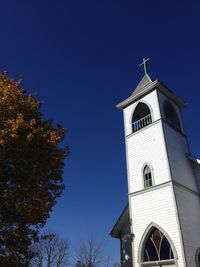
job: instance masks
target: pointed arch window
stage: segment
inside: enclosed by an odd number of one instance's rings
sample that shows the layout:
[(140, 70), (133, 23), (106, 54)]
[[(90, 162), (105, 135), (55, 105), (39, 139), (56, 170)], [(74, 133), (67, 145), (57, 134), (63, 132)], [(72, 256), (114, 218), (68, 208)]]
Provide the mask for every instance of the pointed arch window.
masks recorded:
[(143, 128), (152, 123), (152, 117), (151, 112), (149, 108), (145, 103), (141, 102), (139, 103), (138, 103), (134, 111), (132, 118), (132, 126), (133, 132), (135, 132)]
[(159, 261), (168, 260), (173, 261), (174, 259), (174, 255), (171, 247), (169, 242), (167, 238), (160, 230), (155, 227), (153, 227), (153, 228), (148, 236), (144, 245), (143, 253), (142, 257), (142, 261), (145, 262), (155, 262)]
[(153, 181), (152, 172), (151, 168), (147, 165), (146, 164), (143, 170), (144, 187), (145, 188), (147, 188), (153, 186)]

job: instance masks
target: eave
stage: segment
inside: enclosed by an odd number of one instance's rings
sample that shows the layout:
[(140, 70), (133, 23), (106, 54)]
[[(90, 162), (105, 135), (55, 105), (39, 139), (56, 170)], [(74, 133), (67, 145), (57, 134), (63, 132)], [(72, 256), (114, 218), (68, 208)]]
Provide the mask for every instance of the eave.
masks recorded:
[(187, 158), (191, 161), (192, 161), (192, 163), (199, 165), (200, 165), (200, 159), (197, 159), (190, 155), (191, 154), (186, 154)]
[(126, 222), (127, 224), (127, 219), (128, 221), (130, 220), (129, 215), (129, 208), (128, 204), (127, 204), (117, 220), (115, 224), (110, 233), (111, 236), (115, 238), (118, 238), (118, 240), (121, 236), (121, 230), (123, 227)]
[(185, 107), (186, 105), (186, 103), (177, 96), (168, 88), (162, 83), (158, 80), (156, 80), (143, 87), (140, 91), (135, 94), (134, 93), (129, 97), (115, 106), (119, 109), (123, 109), (139, 99), (150, 92), (151, 92), (156, 89), (160, 91), (169, 98), (176, 104), (181, 108)]

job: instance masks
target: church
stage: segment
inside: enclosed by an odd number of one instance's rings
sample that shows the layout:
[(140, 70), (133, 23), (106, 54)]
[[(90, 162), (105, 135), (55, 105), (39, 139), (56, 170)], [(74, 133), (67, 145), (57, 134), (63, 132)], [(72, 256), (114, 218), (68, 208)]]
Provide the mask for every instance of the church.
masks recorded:
[(123, 111), (126, 153), (128, 188), (128, 204), (120, 215), (111, 232), (111, 236), (120, 240), (121, 262), (121, 267), (154, 267), (158, 266), (167, 267), (200, 267), (200, 160), (193, 157), (190, 151), (181, 113), (181, 109), (186, 106), (185, 102), (158, 80), (152, 80), (147, 72), (146, 64), (149, 59), (143, 59), (144, 76), (130, 96), (116, 106)]

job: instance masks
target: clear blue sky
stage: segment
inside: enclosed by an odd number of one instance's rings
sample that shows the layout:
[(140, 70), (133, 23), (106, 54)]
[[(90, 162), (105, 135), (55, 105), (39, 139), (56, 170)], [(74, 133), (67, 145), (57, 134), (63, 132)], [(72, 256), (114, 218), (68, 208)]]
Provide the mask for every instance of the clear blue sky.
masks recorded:
[(109, 238), (108, 234), (127, 201), (127, 185), (122, 113), (114, 107), (117, 103), (129, 96), (143, 75), (143, 71), (138, 66), (143, 57), (150, 57), (149, 73), (152, 78), (157, 78), (163, 82), (186, 101), (188, 105), (184, 112), (185, 124), (193, 154), (200, 157), (199, 126), (200, 100), (200, 30), (199, 23), (200, 5), (199, 1), (170, 0), (166, 1), (156, 0), (147, 1), (121, 0), (25, 0), (7, 0), (1, 2), (0, 31), (0, 59), (1, 69), (10, 71), (13, 76), (24, 75), (24, 86), (28, 88), (28, 92), (37, 92), (39, 99), (44, 101), (43, 110), (46, 118), (51, 118), (55, 121), (61, 121), (69, 130), (65, 143), (71, 147), (71, 155), (66, 161), (64, 176), (67, 189), (55, 208), (47, 225), (69, 239), (73, 245), (88, 235), (94, 234), (100, 239), (106, 239), (106, 249), (112, 253), (114, 261), (119, 259), (119, 244), (116, 240)]

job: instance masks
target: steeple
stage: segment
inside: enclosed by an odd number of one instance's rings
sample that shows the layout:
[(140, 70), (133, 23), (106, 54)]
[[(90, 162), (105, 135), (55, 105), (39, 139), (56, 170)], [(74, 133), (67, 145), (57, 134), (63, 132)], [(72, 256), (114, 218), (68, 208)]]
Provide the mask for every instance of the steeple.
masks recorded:
[(147, 72), (147, 68), (146, 63), (149, 62), (150, 58), (144, 59), (146, 58), (143, 58), (143, 62), (139, 65), (140, 67), (143, 66), (144, 70), (144, 75), (142, 79), (141, 80), (132, 94), (133, 95), (140, 93), (141, 90), (145, 87), (151, 83), (152, 83), (152, 79), (150, 77)]
[(200, 266), (200, 230), (199, 226), (200, 220), (200, 194), (199, 190), (200, 172), (199, 161), (190, 156), (190, 151), (184, 129), (181, 113), (181, 108), (185, 107), (185, 102), (181, 99), (166, 86), (158, 80), (152, 80), (147, 73), (146, 64), (149, 59), (143, 59), (143, 63), (139, 65), (144, 67), (144, 76), (129, 97), (117, 105), (123, 112), (127, 167), (128, 189), (128, 206), (121, 215), (111, 232), (112, 236), (120, 239), (121, 251), (121, 267), (161, 266), (186, 267)]
[(187, 104), (183, 101), (176, 95), (166, 86), (163, 83), (156, 79), (157, 80), (152, 80), (150, 76), (149, 76), (147, 72), (147, 68), (146, 63), (151, 59), (147, 58), (148, 59), (143, 58), (143, 62), (139, 65), (140, 67), (143, 66), (144, 68), (144, 75), (143, 77), (130, 96), (126, 99), (120, 103), (116, 106), (117, 108), (122, 109), (129, 105), (140, 98), (154, 90), (156, 90), (160, 91), (166, 96), (170, 99), (177, 105), (182, 108), (183, 107)]

